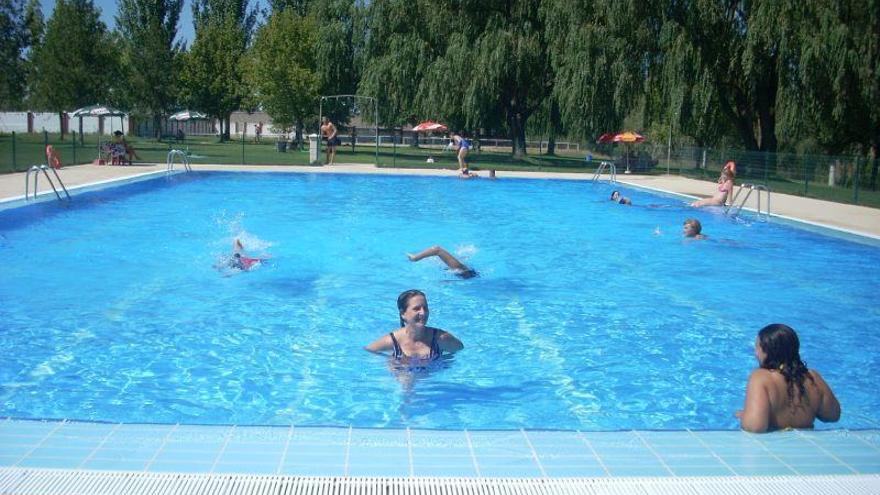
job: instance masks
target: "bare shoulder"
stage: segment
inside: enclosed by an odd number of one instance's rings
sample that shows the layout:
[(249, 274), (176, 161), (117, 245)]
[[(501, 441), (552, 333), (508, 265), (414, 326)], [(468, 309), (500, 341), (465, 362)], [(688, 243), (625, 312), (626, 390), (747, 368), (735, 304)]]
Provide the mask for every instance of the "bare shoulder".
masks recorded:
[(365, 345), (365, 349), (371, 352), (381, 352), (387, 350), (394, 348), (393, 347), (391, 336), (391, 334), (394, 331), (384, 334), (371, 343), (366, 346)]
[(765, 385), (771, 383), (773, 378), (773, 373), (767, 369), (761, 368), (755, 368), (751, 373), (749, 379), (749, 383), (753, 383), (757, 385)]

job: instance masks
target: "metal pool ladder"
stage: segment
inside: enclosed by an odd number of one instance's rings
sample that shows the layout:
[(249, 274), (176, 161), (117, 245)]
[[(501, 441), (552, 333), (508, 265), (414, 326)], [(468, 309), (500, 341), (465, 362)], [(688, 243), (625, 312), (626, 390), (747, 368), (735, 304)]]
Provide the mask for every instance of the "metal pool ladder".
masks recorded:
[[(733, 198), (729, 206), (725, 207), (725, 214), (736, 216), (741, 212), (753, 191), (757, 191), (757, 205), (756, 212), (758, 220), (769, 221), (770, 215), (770, 188), (760, 184), (742, 183)], [(766, 210), (762, 210), (762, 203), (761, 198), (766, 193)], [(743, 190), (747, 191), (741, 201), (736, 202)]]
[(50, 170), (52, 171), (58, 184), (64, 193), (68, 202), (71, 200), (70, 196), (67, 190), (56, 171), (54, 168), (49, 167), (45, 164), (34, 165), (27, 171), (25, 181), (26, 189), (25, 200), (27, 201), (31, 199), (29, 188), (31, 174), (34, 173), (34, 184), (33, 199), (36, 200), (38, 189), (38, 180), (41, 171), (45, 175), (46, 179), (54, 192), (58, 200), (60, 201), (64, 199), (60, 194), (54, 182), (48, 172)]
[(617, 173), (615, 163), (606, 161), (601, 161), (596, 170), (592, 178), (592, 182), (596, 182), (600, 177), (605, 170), (608, 169), (610, 174), (609, 182), (616, 182), (616, 177)]
[(166, 163), (166, 173), (171, 173), (174, 169), (174, 158), (178, 157), (182, 158), (182, 163), (184, 166), (185, 171), (190, 172), (192, 171), (186, 152), (182, 150), (177, 149), (173, 149), (168, 152)]

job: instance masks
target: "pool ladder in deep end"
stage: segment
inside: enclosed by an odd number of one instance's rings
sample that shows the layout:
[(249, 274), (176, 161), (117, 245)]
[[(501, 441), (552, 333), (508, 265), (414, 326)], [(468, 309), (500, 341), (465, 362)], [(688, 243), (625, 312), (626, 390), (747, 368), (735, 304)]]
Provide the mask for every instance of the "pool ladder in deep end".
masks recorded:
[(177, 157), (181, 158), (181, 162), (183, 165), (185, 171), (189, 172), (193, 171), (189, 163), (188, 157), (186, 152), (182, 150), (177, 149), (173, 149), (168, 152), (166, 163), (166, 175), (172, 173), (174, 170), (175, 158)]
[(609, 182), (612, 183), (616, 182), (616, 177), (617, 173), (615, 164), (613, 162), (605, 161), (601, 161), (597, 167), (595, 172), (592, 178), (592, 182), (596, 183), (595, 182), (600, 179), (601, 176), (607, 169), (610, 175), (609, 178)]
[[(766, 222), (770, 220), (770, 189), (766, 186), (760, 184), (742, 183), (728, 206), (725, 206), (724, 211), (726, 215), (734, 216), (738, 216), (750, 197), (752, 192), (756, 192), (756, 207), (755, 212), (757, 219)], [(766, 209), (762, 209), (762, 196), (766, 195)], [(747, 193), (739, 202), (737, 201), (744, 189)]]
[[(26, 174), (25, 183), (25, 201), (32, 199), (36, 200), (38, 191), (38, 180), (41, 172), (43, 173), (56, 196), (59, 201), (66, 200), (69, 202), (71, 198), (68, 192), (56, 170), (45, 164), (31, 166)], [(29, 190), (31, 173), (33, 176), (33, 195), (31, 195)], [(64, 193), (65, 197), (62, 197), (55, 185), (56, 180), (58, 185)], [(55, 177), (54, 182), (49, 173), (50, 169)]]

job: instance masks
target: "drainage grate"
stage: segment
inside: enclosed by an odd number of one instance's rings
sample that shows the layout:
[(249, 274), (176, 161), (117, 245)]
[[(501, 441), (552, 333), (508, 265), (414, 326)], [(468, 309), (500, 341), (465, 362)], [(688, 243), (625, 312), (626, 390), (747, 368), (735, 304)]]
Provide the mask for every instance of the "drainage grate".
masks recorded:
[(175, 495), (179, 494), (214, 495), (503, 495), (619, 494), (623, 495), (698, 494), (709, 493), (726, 495), (753, 494), (779, 495), (792, 494), (844, 494), (851, 495), (880, 493), (880, 475), (809, 476), (801, 477), (693, 477), (671, 478), (534, 478), (526, 479), (492, 478), (362, 478), (273, 476), (259, 475), (133, 472), (0, 468), (0, 494), (41, 495), (83, 495), (124, 494)]

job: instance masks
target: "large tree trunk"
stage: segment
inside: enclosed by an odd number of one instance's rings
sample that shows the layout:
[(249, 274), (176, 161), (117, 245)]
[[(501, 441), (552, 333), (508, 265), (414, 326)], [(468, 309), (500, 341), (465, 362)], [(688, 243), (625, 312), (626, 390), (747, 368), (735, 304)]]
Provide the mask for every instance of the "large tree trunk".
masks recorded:
[(160, 115), (156, 114), (153, 115), (154, 136), (157, 140), (161, 138), (161, 126)]

